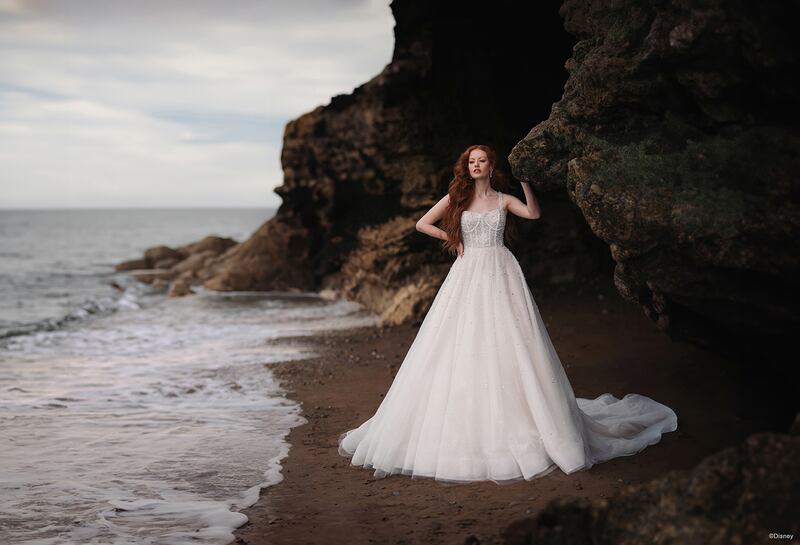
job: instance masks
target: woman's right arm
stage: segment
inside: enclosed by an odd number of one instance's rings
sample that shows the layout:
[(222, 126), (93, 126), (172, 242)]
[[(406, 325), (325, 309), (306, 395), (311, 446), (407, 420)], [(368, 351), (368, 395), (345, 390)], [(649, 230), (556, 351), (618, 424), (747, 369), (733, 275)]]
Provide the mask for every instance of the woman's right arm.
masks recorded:
[(416, 224), (416, 230), (438, 239), (443, 240), (448, 240), (447, 232), (433, 225), (443, 217), (445, 211), (449, 205), (449, 194), (438, 201)]

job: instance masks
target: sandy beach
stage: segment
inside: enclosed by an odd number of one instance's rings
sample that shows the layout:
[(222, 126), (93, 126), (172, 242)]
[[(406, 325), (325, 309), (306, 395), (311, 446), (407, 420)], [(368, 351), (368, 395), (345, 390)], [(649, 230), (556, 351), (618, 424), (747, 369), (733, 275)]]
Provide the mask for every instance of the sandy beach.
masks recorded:
[(371, 470), (355, 467), (337, 452), (337, 437), (373, 415), (415, 336), (419, 324), (380, 329), (369, 328), (326, 333), (314, 339), (321, 356), (310, 360), (273, 364), (274, 371), (291, 398), (301, 402), (307, 424), (294, 428), (287, 437), (292, 447), (283, 464), (284, 481), (263, 491), (260, 500), (245, 512), (250, 521), (236, 532), (238, 544), (372, 543), (463, 543), (473, 535), (481, 544), (503, 543), (503, 531), (513, 520), (534, 515), (554, 498), (574, 496), (592, 499), (609, 498), (627, 485), (652, 480), (671, 470), (688, 469), (713, 452), (742, 441), (748, 434), (768, 428), (770, 423), (738, 414), (744, 403), (735, 366), (724, 358), (686, 343), (674, 342), (657, 330), (638, 307), (622, 300), (607, 281), (593, 285), (569, 285), (532, 291), (577, 397), (593, 398), (607, 391), (619, 397), (631, 392), (646, 395), (673, 408), (678, 415), (678, 430), (636, 455), (615, 459), (568, 476), (558, 469), (538, 479), (501, 486), (491, 482), (451, 485), (399, 475), (375, 480)]

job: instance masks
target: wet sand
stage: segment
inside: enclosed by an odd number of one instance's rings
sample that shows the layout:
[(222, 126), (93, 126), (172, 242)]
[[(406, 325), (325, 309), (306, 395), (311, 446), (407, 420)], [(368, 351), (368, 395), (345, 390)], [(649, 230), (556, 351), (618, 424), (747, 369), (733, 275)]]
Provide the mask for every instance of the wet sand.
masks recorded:
[[(767, 423), (741, 415), (741, 407), (747, 406), (739, 372), (732, 362), (697, 347), (672, 340), (657, 330), (637, 306), (625, 301), (610, 287), (583, 286), (533, 289), (534, 296), (577, 397), (593, 398), (607, 391), (620, 398), (630, 392), (649, 396), (673, 408), (678, 416), (678, 430), (664, 435), (660, 442), (635, 455), (604, 462), (582, 472), (566, 475), (558, 469), (540, 478), (501, 486), (488, 481), (450, 486), (430, 479), (414, 479), (400, 475), (375, 480), (371, 470), (355, 467), (337, 452), (338, 436), (369, 418), (375, 412), (416, 334), (418, 326), (360, 329), (326, 333), (313, 340), (321, 356), (307, 361), (271, 365), (290, 398), (301, 402), (308, 423), (293, 429), (287, 438), (292, 447), (283, 464), (284, 481), (264, 490), (257, 504), (244, 512), (251, 521), (237, 531), (237, 544), (270, 544), (462, 543), (473, 534), (482, 544), (503, 543), (502, 531), (515, 519), (534, 515), (555, 497), (574, 496), (596, 499), (611, 497), (625, 485), (654, 479), (671, 470), (688, 469), (713, 452), (738, 443), (751, 433), (768, 428)], [(280, 343), (308, 342), (288, 339)]]

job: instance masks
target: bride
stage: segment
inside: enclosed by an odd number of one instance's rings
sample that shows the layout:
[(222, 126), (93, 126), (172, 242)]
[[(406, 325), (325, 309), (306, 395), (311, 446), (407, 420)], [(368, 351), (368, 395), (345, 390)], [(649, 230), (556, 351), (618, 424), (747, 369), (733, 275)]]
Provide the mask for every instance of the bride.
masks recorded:
[[(448, 483), (490, 480), (499, 484), (540, 477), (559, 467), (567, 475), (616, 457), (632, 455), (659, 441), (663, 433), (677, 430), (677, 416), (672, 409), (647, 397), (630, 393), (619, 399), (608, 393), (593, 399), (576, 398), (516, 258), (504, 244), (506, 216), (509, 212), (526, 219), (540, 218), (540, 208), (527, 182), (522, 182), (526, 203), (499, 190), (507, 187), (504, 174), (495, 168), (496, 156), (490, 147), (476, 144), (463, 152), (456, 163), (447, 194), (418, 221), (417, 230), (444, 241), (443, 246), (457, 255), (389, 389), (373, 416), (339, 437), (338, 452), (356, 466), (373, 469), (375, 478), (396, 474), (431, 478)], [(442, 218), (442, 229), (433, 225)]]

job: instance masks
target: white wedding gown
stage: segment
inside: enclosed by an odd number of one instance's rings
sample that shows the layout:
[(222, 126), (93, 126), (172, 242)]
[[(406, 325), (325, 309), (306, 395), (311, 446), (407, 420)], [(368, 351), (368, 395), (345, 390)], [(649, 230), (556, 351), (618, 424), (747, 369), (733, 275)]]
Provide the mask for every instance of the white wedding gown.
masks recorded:
[(339, 437), (338, 453), (351, 458), (351, 465), (374, 469), (375, 478), (396, 474), (430, 478), (449, 483), (490, 480), (499, 484), (543, 476), (558, 467), (567, 475), (613, 458), (634, 454), (659, 441), (663, 433), (677, 430), (677, 416), (672, 409), (647, 397), (630, 393), (619, 399), (608, 393), (593, 399), (576, 398), (516, 259), (503, 242), (506, 214), (501, 193), (499, 208), (483, 213), (464, 211), (461, 222), (465, 253), (454, 261), (389, 389), (373, 417)]

